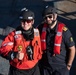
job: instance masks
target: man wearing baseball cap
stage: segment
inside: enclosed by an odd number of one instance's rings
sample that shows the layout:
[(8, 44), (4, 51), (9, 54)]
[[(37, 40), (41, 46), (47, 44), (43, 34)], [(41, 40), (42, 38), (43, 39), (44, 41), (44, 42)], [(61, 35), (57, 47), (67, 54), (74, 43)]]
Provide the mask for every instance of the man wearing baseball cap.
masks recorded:
[(56, 9), (50, 6), (46, 6), (46, 7), (43, 11), (42, 15), (44, 20), (44, 22), (38, 26), (39, 31), (40, 29), (41, 39), (41, 45), (43, 52), (44, 52), (43, 57), (40, 63), (41, 74), (44, 75), (69, 75), (69, 72), (71, 68), (73, 60), (74, 60), (75, 52), (75, 43), (74, 43), (72, 35), (70, 31), (66, 26), (66, 25), (62, 23), (57, 20), (57, 13)]
[(20, 26), (16, 28), (17, 29), (13, 31), (7, 35), (7, 36), (2, 43), (0, 50), (0, 52), (1, 56), (9, 60), (10, 64), (9, 75), (40, 75), (38, 64), (38, 62), (41, 58), (42, 57), (41, 44), (39, 33), (38, 29), (36, 29), (33, 27), (34, 21), (34, 17), (35, 17), (33, 12), (31, 10), (25, 9), (23, 10), (22, 8), (21, 14), (19, 18), (20, 18), (21, 24)]

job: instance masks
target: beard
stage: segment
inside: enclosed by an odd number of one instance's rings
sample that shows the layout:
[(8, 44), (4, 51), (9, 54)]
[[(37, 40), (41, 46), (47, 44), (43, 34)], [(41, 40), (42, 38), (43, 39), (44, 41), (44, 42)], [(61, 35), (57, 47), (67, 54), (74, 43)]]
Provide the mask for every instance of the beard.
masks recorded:
[(51, 26), (55, 23), (56, 20), (54, 20), (50, 23), (51, 22), (47, 22), (48, 25)]

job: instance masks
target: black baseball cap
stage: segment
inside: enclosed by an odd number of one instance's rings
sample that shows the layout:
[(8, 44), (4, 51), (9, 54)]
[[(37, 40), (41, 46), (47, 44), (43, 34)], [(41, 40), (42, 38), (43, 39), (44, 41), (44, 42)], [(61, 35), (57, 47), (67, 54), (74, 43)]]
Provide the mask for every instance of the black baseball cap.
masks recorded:
[(54, 8), (50, 6), (46, 6), (42, 13), (42, 15), (43, 17), (47, 15), (57, 13), (57, 12), (56, 8)]
[(22, 20), (30, 20), (34, 19), (35, 15), (34, 17), (34, 12), (33, 12), (30, 10), (26, 9), (22, 11), (20, 17), (18, 17)]

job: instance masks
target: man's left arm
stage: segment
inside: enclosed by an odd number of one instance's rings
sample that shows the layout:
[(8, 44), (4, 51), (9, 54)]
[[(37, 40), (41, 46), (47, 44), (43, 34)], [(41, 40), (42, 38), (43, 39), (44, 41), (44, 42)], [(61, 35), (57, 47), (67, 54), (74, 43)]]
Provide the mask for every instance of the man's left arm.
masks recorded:
[(70, 70), (70, 69), (72, 65), (73, 59), (74, 61), (75, 53), (75, 46), (73, 46), (69, 48), (69, 57), (67, 65), (68, 70)]
[(69, 56), (66, 58), (68, 58), (67, 67), (69, 71), (71, 67), (75, 56), (75, 43), (73, 39), (72, 33), (70, 31), (67, 27), (64, 27), (63, 30), (65, 38), (65, 43), (67, 47), (69, 50), (67, 51)]

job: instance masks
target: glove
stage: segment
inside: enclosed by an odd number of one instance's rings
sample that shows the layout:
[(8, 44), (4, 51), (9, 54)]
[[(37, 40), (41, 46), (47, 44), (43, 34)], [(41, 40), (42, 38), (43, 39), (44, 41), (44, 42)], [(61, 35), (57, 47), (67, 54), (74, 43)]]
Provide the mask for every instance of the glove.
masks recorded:
[(12, 60), (17, 57), (18, 52), (16, 52), (10, 51), (7, 56), (6, 59), (11, 60)]

